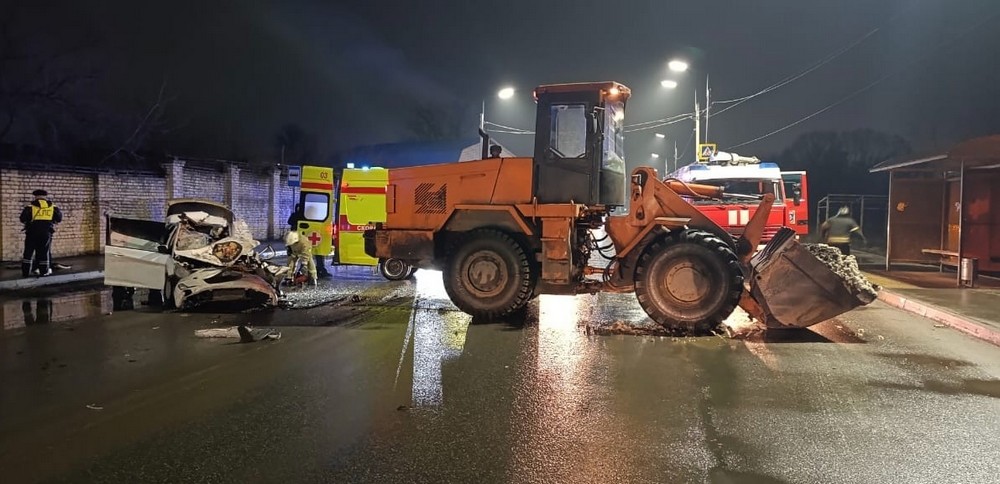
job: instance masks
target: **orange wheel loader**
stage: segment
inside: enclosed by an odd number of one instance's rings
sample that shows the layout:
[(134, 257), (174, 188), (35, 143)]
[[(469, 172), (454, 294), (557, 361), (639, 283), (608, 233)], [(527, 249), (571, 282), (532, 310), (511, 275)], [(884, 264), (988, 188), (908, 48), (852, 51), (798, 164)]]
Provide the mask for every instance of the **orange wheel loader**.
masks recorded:
[[(627, 176), (624, 155), (624, 110), (631, 90), (616, 81), (538, 86), (534, 93), (537, 105), (534, 158), (492, 158), (479, 161), (390, 169), (386, 197), (386, 221), (365, 233), (365, 250), (371, 257), (404, 259), (414, 267), (442, 270), (446, 290), (456, 307), (485, 321), (504, 317), (521, 309), (536, 295), (634, 291), (642, 308), (654, 321), (679, 334), (704, 334), (712, 331), (739, 306), (769, 327), (805, 327), (868, 303), (848, 288), (841, 279), (794, 240), (794, 233), (786, 229), (755, 255), (773, 199), (770, 193), (759, 199), (759, 208), (737, 240), (681, 197), (722, 197), (721, 188), (671, 180), (661, 181), (653, 167), (637, 167)], [(589, 266), (592, 251), (613, 251), (607, 267)], [(610, 243), (593, 235), (603, 228)]]

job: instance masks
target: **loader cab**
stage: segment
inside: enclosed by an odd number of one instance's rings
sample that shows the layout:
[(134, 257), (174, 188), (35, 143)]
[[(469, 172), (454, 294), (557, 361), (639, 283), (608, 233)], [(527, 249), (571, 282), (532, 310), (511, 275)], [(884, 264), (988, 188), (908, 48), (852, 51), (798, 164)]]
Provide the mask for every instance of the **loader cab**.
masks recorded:
[(631, 92), (628, 88), (616, 82), (601, 82), (539, 86), (535, 91), (537, 106), (535, 138), (533, 193), (539, 203), (562, 203), (573, 202), (593, 206), (620, 207), (625, 205), (627, 189), (626, 169), (624, 157), (624, 134), (623, 125), (625, 104)]

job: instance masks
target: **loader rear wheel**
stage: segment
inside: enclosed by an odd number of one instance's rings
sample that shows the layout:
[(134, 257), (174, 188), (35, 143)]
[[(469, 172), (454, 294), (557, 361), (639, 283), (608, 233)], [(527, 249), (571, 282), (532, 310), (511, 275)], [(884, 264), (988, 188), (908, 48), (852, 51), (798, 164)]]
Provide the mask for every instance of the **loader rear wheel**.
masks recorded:
[(635, 271), (635, 291), (640, 305), (652, 319), (674, 333), (690, 335), (703, 335), (712, 332), (735, 309), (743, 289), (743, 277), (737, 257), (731, 248), (714, 234), (698, 230), (687, 230), (672, 238), (661, 238), (649, 244), (640, 256)]
[(491, 321), (504, 317), (525, 306), (529, 300), (534, 289), (536, 277), (525, 250), (513, 237), (501, 231), (489, 229), (481, 229), (472, 232), (458, 243), (452, 256), (446, 265), (443, 275), (445, 288), (451, 300), (459, 309), (476, 317)]

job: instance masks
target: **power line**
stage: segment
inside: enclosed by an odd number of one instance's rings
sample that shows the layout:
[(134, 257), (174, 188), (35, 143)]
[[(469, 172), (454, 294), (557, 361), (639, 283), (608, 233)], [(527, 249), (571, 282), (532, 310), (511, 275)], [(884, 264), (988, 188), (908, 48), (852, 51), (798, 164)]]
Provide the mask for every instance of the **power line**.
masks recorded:
[(752, 99), (775, 90), (799, 79), (813, 72), (835, 60), (855, 48), (880, 31), (886, 26), (892, 24), (896, 18), (913, 8), (921, 2), (918, 1), (911, 3), (885, 21), (882, 25), (872, 29), (847, 45), (814, 63), (803, 71), (797, 74), (790, 76), (755, 93), (750, 95), (732, 99), (719, 101), (713, 101), (711, 105), (718, 104), (733, 104), (713, 114), (717, 116), (746, 102)]
[(823, 108), (782, 127), (758, 137), (729, 147), (729, 149), (735, 149), (761, 140), (791, 128), (846, 102), (891, 77), (925, 60), (933, 55), (939, 54), (938, 50), (956, 42), (990, 22), (996, 17), (1000, 16), (1000, 12), (996, 12), (984, 20), (965, 30), (963, 32), (949, 40), (937, 45), (934, 49), (915, 59), (906, 64), (895, 69), (835, 102)]
[(513, 127), (503, 125), (496, 123), (485, 121), (484, 124), (492, 125), (492, 126), (506, 130), (522, 132), (526, 133), (530, 132), (529, 130)]

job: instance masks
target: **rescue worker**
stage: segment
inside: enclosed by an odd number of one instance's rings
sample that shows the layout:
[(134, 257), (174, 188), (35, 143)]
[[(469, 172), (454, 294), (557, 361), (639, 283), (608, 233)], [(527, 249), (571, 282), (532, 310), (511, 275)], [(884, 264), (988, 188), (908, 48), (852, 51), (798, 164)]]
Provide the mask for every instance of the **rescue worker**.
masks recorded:
[(490, 146), (489, 151), (489, 157), (492, 158), (500, 158), (502, 153), (502, 147), (499, 145), (494, 144)]
[[(305, 219), (304, 213), (301, 204), (296, 204), (294, 210), (287, 220), (290, 230), (294, 232), (298, 229), (298, 222)], [(333, 277), (326, 267), (324, 256), (318, 254), (314, 256), (314, 262), (318, 272), (318, 276), (325, 279), (331, 278)]]
[(23, 209), (20, 216), (20, 221), (24, 226), (25, 240), (23, 257), (21, 267), (23, 276), (28, 277), (33, 271), (41, 276), (47, 276), (51, 274), (50, 261), (51, 244), (56, 225), (62, 221), (62, 214), (60, 209), (47, 200), (48, 193), (44, 190), (35, 190), (33, 194), (34, 200)]
[(285, 235), (285, 241), (288, 259), (289, 273), (293, 279), (295, 277), (297, 265), (300, 263), (304, 264), (309, 274), (309, 283), (314, 286), (317, 285), (317, 272), (312, 253), (312, 248), (307, 239), (302, 239), (297, 232), (292, 231)]
[(837, 248), (841, 251), (843, 255), (850, 255), (850, 249), (851, 239), (853, 235), (859, 236), (863, 243), (867, 243), (859, 225), (850, 215), (850, 209), (846, 206), (842, 206), (838, 211), (835, 217), (830, 218), (821, 225), (820, 230), (822, 239), (826, 244)]

